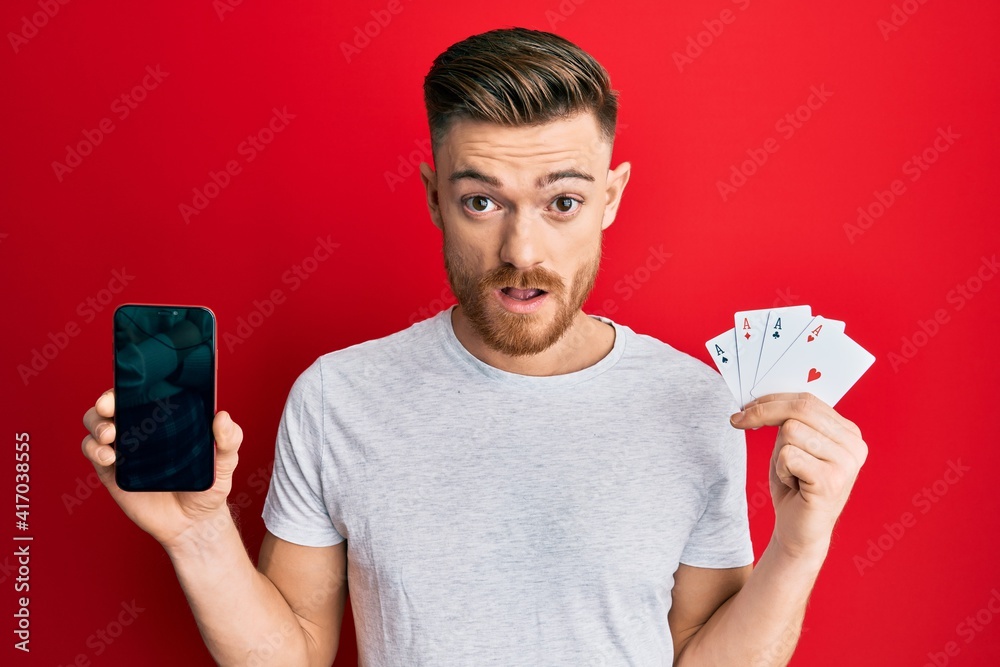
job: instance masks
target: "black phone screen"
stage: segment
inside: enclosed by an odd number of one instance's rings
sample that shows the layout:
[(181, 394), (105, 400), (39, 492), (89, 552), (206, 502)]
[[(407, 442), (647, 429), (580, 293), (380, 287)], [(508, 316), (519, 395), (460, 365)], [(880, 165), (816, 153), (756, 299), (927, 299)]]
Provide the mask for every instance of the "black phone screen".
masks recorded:
[(215, 412), (216, 376), (216, 330), (214, 314), (205, 307), (126, 304), (118, 307), (114, 314), (114, 355), (116, 480), (120, 488), (129, 491), (203, 491), (214, 485), (215, 451), (212, 424)]

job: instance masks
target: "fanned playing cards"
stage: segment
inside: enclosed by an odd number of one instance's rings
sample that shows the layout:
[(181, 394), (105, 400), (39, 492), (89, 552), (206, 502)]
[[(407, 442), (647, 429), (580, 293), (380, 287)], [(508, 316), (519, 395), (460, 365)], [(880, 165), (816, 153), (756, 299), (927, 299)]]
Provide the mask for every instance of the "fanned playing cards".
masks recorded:
[(785, 392), (810, 392), (833, 407), (875, 361), (875, 357), (846, 335), (844, 322), (811, 315), (810, 305), (743, 311), (734, 314), (734, 328), (708, 341), (705, 346), (741, 408), (754, 399), (767, 394)]

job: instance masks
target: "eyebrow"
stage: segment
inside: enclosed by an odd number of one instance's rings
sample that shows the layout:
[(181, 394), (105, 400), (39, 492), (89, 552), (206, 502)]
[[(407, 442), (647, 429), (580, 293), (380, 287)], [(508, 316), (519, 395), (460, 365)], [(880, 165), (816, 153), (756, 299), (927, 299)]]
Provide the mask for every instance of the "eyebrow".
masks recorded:
[[(536, 179), (536, 187), (540, 189), (564, 179), (579, 179), (594, 182), (595, 178), (588, 173), (573, 169), (552, 172)], [(471, 179), (480, 181), (498, 189), (502, 189), (502, 183), (498, 178), (482, 173), (475, 169), (468, 168), (453, 172), (449, 177), (449, 181), (453, 183), (463, 179)]]

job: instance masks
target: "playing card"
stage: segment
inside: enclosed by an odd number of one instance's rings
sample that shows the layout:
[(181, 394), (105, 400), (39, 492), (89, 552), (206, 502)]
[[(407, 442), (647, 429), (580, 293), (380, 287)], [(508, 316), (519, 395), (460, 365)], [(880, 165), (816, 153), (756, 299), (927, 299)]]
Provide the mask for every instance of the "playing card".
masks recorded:
[(754, 379), (754, 384), (765, 376), (798, 336), (813, 319), (810, 306), (806, 306), (790, 307), (772, 309), (769, 313), (759, 355), (757, 369)]
[(740, 388), (739, 401), (741, 407), (752, 399), (749, 392), (753, 385), (754, 380), (769, 309), (754, 310), (737, 312), (734, 317), (737, 348), (737, 358)]
[(710, 355), (734, 397), (738, 401), (740, 396), (739, 373), (736, 356), (736, 337), (735, 328), (730, 330), (708, 341), (706, 345)]
[(835, 405), (875, 361), (875, 357), (846, 335), (844, 323), (817, 316), (810, 322), (773, 366), (757, 383), (750, 392), (752, 398), (779, 392), (810, 392), (831, 406)]

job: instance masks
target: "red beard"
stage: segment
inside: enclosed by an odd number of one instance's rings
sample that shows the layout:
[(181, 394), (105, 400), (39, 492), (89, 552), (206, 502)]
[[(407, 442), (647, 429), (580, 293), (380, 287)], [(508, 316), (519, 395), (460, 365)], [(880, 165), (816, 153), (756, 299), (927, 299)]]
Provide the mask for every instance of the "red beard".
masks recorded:
[[(511, 356), (523, 356), (541, 353), (560, 340), (573, 323), (590, 293), (596, 280), (601, 254), (600, 242), (595, 257), (580, 268), (574, 277), (568, 297), (566, 285), (560, 276), (545, 268), (538, 267), (522, 272), (507, 263), (477, 277), (458, 252), (452, 250), (445, 235), (444, 250), (446, 270), (452, 290), (471, 326), (490, 348)], [(509, 311), (498, 302), (494, 291), (505, 287), (532, 288), (547, 291), (546, 301), (553, 302), (541, 304), (541, 311), (554, 306), (556, 310), (555, 316), (548, 320), (542, 312), (516, 313)]]

